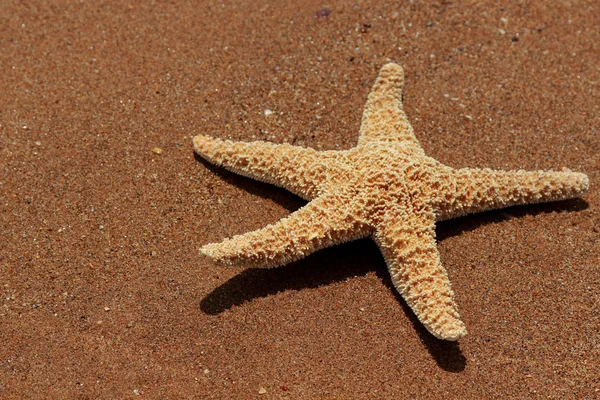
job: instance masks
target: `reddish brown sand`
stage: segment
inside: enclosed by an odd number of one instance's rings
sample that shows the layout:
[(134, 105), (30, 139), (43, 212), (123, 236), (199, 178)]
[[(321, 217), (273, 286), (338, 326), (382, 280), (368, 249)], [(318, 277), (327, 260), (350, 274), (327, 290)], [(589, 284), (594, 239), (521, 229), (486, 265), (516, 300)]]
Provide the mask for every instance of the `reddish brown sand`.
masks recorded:
[[(600, 394), (600, 194), (600, 46), (599, 6), (596, 1), (539, 5), (490, 1), (462, 6), (460, 2), (303, 2), (243, 2), (41, 1), (1, 3), (0, 51), (0, 398), (237, 398), (342, 399), (387, 398), (597, 398)], [(405, 108), (426, 153), (449, 165), (514, 169), (558, 169), (566, 167), (589, 174), (591, 190), (583, 199), (490, 212), (440, 223), (437, 230), (442, 263), (447, 267), (469, 335), (457, 343), (440, 342), (428, 334), (394, 291), (378, 248), (367, 239), (321, 251), (299, 262), (274, 270), (234, 270), (217, 267), (198, 257), (199, 246), (270, 224), (303, 205), (301, 200), (283, 190), (225, 172), (193, 157), (191, 137), (200, 133), (237, 140), (260, 139), (324, 149), (347, 149), (356, 144), (362, 108), (379, 68), (389, 60), (402, 64), (406, 70)]]

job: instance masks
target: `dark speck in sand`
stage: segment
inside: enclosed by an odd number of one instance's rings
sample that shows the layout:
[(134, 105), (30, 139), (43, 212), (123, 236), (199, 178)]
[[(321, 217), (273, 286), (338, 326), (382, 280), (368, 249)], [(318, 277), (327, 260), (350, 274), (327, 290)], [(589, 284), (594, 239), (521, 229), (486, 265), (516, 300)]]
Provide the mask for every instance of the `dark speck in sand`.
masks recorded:
[(326, 18), (330, 15), (331, 11), (331, 10), (327, 8), (323, 8), (323, 9), (316, 11), (314, 15), (317, 18)]

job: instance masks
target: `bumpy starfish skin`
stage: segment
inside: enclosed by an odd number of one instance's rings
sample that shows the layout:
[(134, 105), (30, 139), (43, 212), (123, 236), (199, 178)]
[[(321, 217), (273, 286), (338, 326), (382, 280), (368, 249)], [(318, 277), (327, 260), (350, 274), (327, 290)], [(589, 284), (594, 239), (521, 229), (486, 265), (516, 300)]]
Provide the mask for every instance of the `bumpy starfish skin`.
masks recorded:
[(435, 337), (455, 341), (467, 333), (457, 310), (447, 273), (440, 261), (435, 238), (435, 222), (471, 213), (523, 204), (559, 200), (579, 196), (589, 187), (587, 175), (569, 171), (498, 171), (487, 169), (452, 169), (425, 155), (403, 110), (401, 95), (404, 78), (402, 67), (389, 63), (382, 68), (369, 96), (364, 110), (357, 147), (346, 151), (321, 151), (284, 144), (262, 142), (240, 143), (199, 136), (194, 137), (195, 151), (210, 162), (242, 175), (283, 187), (309, 201), (307, 205), (272, 225), (201, 248), (200, 252), (220, 264), (253, 267), (276, 267), (304, 257), (322, 248), (360, 238), (372, 237), (382, 251), (394, 285), (421, 322)]

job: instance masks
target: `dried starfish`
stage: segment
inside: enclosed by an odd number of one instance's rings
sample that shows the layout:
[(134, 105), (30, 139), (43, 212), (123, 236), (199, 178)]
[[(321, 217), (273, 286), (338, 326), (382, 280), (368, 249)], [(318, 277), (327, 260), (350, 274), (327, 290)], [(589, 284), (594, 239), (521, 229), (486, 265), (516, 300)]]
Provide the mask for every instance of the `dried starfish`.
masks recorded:
[(346, 151), (322, 151), (285, 144), (262, 142), (249, 143), (225, 141), (200, 135), (193, 139), (195, 151), (210, 162), (242, 175), (283, 187), (309, 201), (307, 205), (277, 222), (262, 229), (233, 237), (217, 244), (207, 244), (199, 251), (219, 264), (255, 267), (276, 267), (302, 258), (322, 248), (360, 238), (371, 237), (382, 251), (395, 287), (423, 324), (435, 337), (455, 341), (466, 334), (466, 328), (458, 313), (446, 270), (441, 264), (435, 237), (435, 222), (477, 212), (523, 204), (574, 198), (587, 190), (589, 183), (587, 175), (565, 169), (561, 172), (545, 171), (501, 171), (469, 168), (455, 169), (442, 164), (424, 153), (403, 110), (401, 95), (404, 78), (403, 69), (397, 64), (386, 64), (382, 69), (370, 93), (363, 113), (358, 146)]

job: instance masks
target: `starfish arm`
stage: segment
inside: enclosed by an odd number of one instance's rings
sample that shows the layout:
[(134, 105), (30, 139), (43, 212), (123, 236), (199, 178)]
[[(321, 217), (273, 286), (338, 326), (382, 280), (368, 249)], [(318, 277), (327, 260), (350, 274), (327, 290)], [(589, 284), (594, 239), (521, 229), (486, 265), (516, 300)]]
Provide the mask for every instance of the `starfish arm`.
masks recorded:
[(223, 167), (238, 174), (282, 187), (308, 200), (315, 198), (319, 193), (319, 184), (325, 180), (326, 170), (316, 150), (287, 144), (277, 144), (266, 142), (235, 142), (199, 135), (193, 138), (195, 152), (212, 163)]
[(363, 113), (358, 145), (363, 145), (373, 141), (396, 142), (405, 142), (422, 152), (420, 145), (403, 109), (402, 98), (402, 89), (404, 82), (404, 73), (402, 67), (396, 64), (390, 63), (383, 66), (369, 96)]
[(566, 169), (562, 171), (502, 171), (487, 169), (477, 169), (466, 168), (450, 171), (450, 185), (443, 190), (444, 201), (439, 207), (438, 220), (448, 219), (471, 213), (525, 204), (562, 200), (576, 197), (584, 193), (589, 188), (589, 180), (586, 174), (571, 171)]
[(206, 245), (200, 249), (200, 253), (208, 257), (217, 263), (230, 266), (244, 266), (258, 268), (268, 268), (283, 265), (300, 259), (320, 249), (360, 238), (369, 236), (370, 230), (366, 225), (358, 220), (347, 210), (346, 199), (339, 195), (327, 194), (315, 199), (286, 218), (264, 228), (241, 235), (235, 236), (220, 243)]
[(381, 250), (391, 275), (393, 284), (421, 322), (435, 337), (446, 340), (454, 341), (466, 335), (467, 331), (461, 319), (453, 298), (453, 293), (446, 270), (441, 264), (435, 238), (435, 218), (433, 212), (429, 210), (419, 210), (416, 215), (410, 215), (398, 212), (386, 215), (378, 225), (373, 236)]

